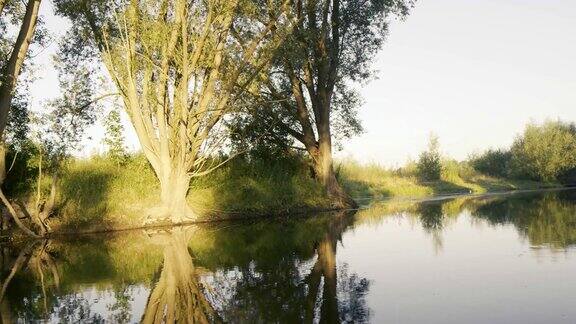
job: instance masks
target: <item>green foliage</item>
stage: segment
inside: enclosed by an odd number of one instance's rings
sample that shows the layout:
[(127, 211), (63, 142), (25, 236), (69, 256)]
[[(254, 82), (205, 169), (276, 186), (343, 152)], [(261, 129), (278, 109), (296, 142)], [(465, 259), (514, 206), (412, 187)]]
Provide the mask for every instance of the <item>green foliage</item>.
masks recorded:
[(273, 120), (269, 112), (262, 109), (249, 109), (246, 113), (236, 115), (234, 119), (230, 121), (230, 139), (233, 153), (243, 153), (257, 159), (274, 159), (286, 157), (292, 153), (290, 148), (294, 145), (294, 141), (281, 123)]
[(54, 57), (54, 62), (58, 75), (59, 84), (61, 91), (60, 96), (48, 102), (45, 114), (40, 117), (39, 126), (42, 131), (40, 136), (46, 151), (52, 159), (58, 161), (69, 155), (71, 151), (78, 149), (83, 138), (86, 128), (94, 123), (99, 115), (101, 107), (95, 98), (95, 90), (93, 79), (94, 69), (85, 63), (79, 64), (68, 55), (70, 44), (61, 40), (58, 50), (58, 55)]
[(28, 109), (30, 100), (29, 88), (29, 84), (31, 81), (31, 77), (28, 73), (20, 76), (16, 89), (13, 95), (6, 128), (5, 130), (6, 142), (15, 149), (19, 150), (23, 150), (29, 141), (30, 127), (30, 118)]
[(470, 158), (470, 163), (477, 171), (487, 175), (503, 178), (509, 176), (510, 172), (510, 163), (512, 156), (511, 152), (509, 150), (497, 149), (489, 149), (481, 154)]
[(6, 158), (7, 168), (6, 180), (4, 186), (7, 195), (12, 196), (20, 196), (32, 191), (32, 189), (35, 185), (36, 178), (38, 173), (38, 158), (40, 153), (38, 145), (35, 144), (29, 141), (26, 141), (19, 145), (10, 145), (7, 151)]
[[(344, 140), (356, 135), (363, 131), (358, 115), (358, 110), (363, 102), (358, 89), (373, 76), (374, 70), (372, 66), (375, 56), (381, 48), (387, 35), (389, 22), (393, 17), (405, 17), (413, 4), (412, 0), (379, 1), (367, 1), (343, 0), (322, 2), (311, 0), (304, 0), (292, 6), (292, 14), (300, 20), (280, 48), (273, 63), (265, 77), (264, 87), (253, 98), (251, 93), (248, 99), (253, 107), (248, 117), (254, 119), (254, 123), (270, 126), (268, 131), (279, 136), (259, 136), (263, 142), (271, 142), (264, 147), (274, 147), (282, 137), (291, 137), (309, 150), (323, 137), (330, 137), (332, 144), (339, 148)], [(262, 127), (247, 127), (246, 131), (261, 134)]]
[[(16, 86), (12, 94), (11, 103), (8, 115), (7, 124), (5, 129), (3, 129), (6, 143), (18, 149), (22, 146), (26, 145), (25, 141), (29, 140), (29, 114), (28, 107), (30, 103), (30, 99), (29, 86), (33, 81), (35, 77), (35, 69), (29, 65), (30, 60), (36, 49), (46, 46), (49, 41), (48, 32), (44, 25), (43, 19), (40, 15), (37, 20), (33, 38), (19, 74), (16, 77)], [(5, 6), (0, 14), (0, 86), (2, 86), (6, 66), (13, 51), (15, 43), (23, 21), (26, 10), (27, 2), (15, 0), (4, 0)]]
[[(159, 189), (153, 172), (145, 158), (141, 155), (128, 157), (122, 168), (118, 168), (116, 161), (106, 156), (96, 156), (86, 160), (71, 160), (63, 171), (58, 190), (58, 216), (54, 218), (54, 222), (64, 227), (93, 225), (97, 228), (114, 228), (141, 224), (141, 218), (145, 216), (146, 211), (158, 204), (158, 198)], [(83, 227), (84, 230), (90, 227)]]
[(435, 135), (431, 135), (430, 137), (427, 151), (422, 152), (417, 163), (418, 174), (421, 179), (425, 181), (436, 181), (440, 179), (442, 170), (441, 156), (439, 150), (439, 143), (438, 139)]
[(113, 109), (106, 117), (104, 121), (104, 125), (106, 130), (104, 141), (104, 144), (109, 148), (107, 153), (110, 158), (118, 164), (121, 164), (125, 162), (128, 156), (126, 149), (124, 145), (123, 127), (121, 123), (120, 114), (117, 109)]
[(576, 168), (576, 125), (570, 124), (559, 121), (547, 121), (541, 125), (533, 124), (529, 124), (522, 135), (515, 140), (511, 149), (511, 160), (510, 164), (512, 176), (519, 178), (526, 178), (543, 181), (556, 181), (560, 175), (572, 169)]

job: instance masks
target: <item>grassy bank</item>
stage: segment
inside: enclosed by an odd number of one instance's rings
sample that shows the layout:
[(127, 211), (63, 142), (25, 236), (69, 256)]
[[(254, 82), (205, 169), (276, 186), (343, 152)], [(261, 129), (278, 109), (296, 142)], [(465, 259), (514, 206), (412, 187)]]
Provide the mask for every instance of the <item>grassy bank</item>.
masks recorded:
[[(57, 197), (57, 216), (51, 218), (51, 227), (56, 230), (69, 231), (81, 230), (86, 231), (141, 226), (147, 216), (159, 203), (159, 186), (154, 174), (144, 157), (137, 156), (120, 165), (101, 157), (79, 160), (73, 160), (68, 163), (58, 184)], [(307, 210), (328, 208), (329, 202), (323, 193), (321, 187), (310, 177), (308, 169), (300, 159), (267, 162), (255, 161), (251, 162), (241, 159), (236, 159), (207, 176), (193, 179), (188, 196), (189, 205), (199, 214), (201, 220), (210, 220), (243, 216), (247, 214), (279, 214)], [(20, 200), (34, 201), (34, 187), (18, 194)], [(48, 196), (51, 180), (46, 177), (42, 183), (42, 190), (44, 198)]]
[[(121, 165), (102, 157), (93, 157), (89, 159), (71, 160), (66, 166), (58, 183), (56, 216), (52, 217), (50, 223), (53, 230), (65, 231), (113, 229), (140, 226), (153, 208), (159, 204), (159, 187), (156, 179), (144, 156), (134, 156)], [(310, 169), (301, 158), (295, 157), (281, 160), (249, 161), (240, 158), (233, 161), (207, 176), (193, 179), (187, 201), (200, 216), (200, 220), (210, 220), (258, 214), (278, 214), (302, 211), (325, 209), (329, 207), (329, 202), (322, 189), (311, 176)], [(462, 163), (444, 162), (440, 181), (426, 182), (419, 181), (413, 165), (394, 170), (375, 165), (363, 165), (353, 161), (342, 161), (337, 166), (339, 180), (347, 191), (357, 200), (391, 197), (422, 197), (442, 194), (475, 193), (521, 189), (535, 189), (555, 185), (528, 181), (514, 181), (484, 176)], [(13, 194), (21, 200), (33, 201), (35, 189), (32, 185), (28, 190)], [(46, 176), (42, 182), (43, 197), (47, 197), (51, 181)]]
[(525, 189), (536, 189), (554, 187), (559, 185), (555, 183), (545, 183), (528, 180), (516, 180), (493, 177), (481, 174), (464, 162), (460, 163), (455, 161), (443, 161), (440, 179), (436, 181), (423, 181), (419, 179), (416, 164), (410, 163), (403, 168), (391, 169), (375, 164), (364, 165), (354, 161), (348, 160), (340, 163), (338, 170), (339, 179), (346, 190), (356, 199), (396, 197), (422, 197), (438, 195), (465, 193), (479, 193)]

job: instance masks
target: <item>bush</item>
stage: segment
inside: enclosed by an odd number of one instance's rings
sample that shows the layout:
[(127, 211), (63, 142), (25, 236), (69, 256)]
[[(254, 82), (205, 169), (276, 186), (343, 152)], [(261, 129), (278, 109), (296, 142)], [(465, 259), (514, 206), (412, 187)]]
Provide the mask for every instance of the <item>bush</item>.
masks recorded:
[(570, 170), (576, 168), (576, 125), (570, 124), (559, 121), (548, 121), (541, 125), (529, 124), (522, 135), (515, 140), (511, 149), (511, 156), (510, 167), (512, 175), (518, 178), (528, 178), (543, 181), (553, 181), (558, 180), (561, 175), (566, 173)]
[(509, 174), (510, 161), (512, 156), (510, 150), (495, 149), (497, 150), (490, 149), (479, 155), (471, 158), (470, 163), (475, 170), (483, 174), (496, 177), (506, 178)]
[(38, 173), (38, 161), (39, 151), (37, 146), (30, 142), (26, 142), (24, 146), (17, 148), (13, 146), (9, 146), (6, 155), (6, 178), (3, 184), (5, 192), (8, 196), (18, 196), (26, 193), (34, 188)]
[(427, 151), (422, 152), (417, 163), (417, 167), (418, 175), (422, 180), (427, 181), (435, 181), (440, 180), (442, 169), (441, 156), (439, 152), (439, 144), (437, 136), (431, 136), (429, 142)]

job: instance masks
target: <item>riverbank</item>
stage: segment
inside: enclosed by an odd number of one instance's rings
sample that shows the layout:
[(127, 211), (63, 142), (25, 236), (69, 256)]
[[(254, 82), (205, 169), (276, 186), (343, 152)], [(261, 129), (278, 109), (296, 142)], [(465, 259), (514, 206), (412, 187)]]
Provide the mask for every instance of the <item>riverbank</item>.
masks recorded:
[[(254, 217), (267, 217), (309, 213), (330, 210), (330, 202), (312, 177), (306, 163), (300, 158), (275, 161), (263, 161), (236, 159), (210, 175), (193, 180), (188, 197), (188, 202), (198, 216), (195, 222), (203, 222)], [(56, 212), (49, 224), (53, 232), (61, 233), (100, 232), (140, 228), (145, 223), (149, 214), (159, 203), (159, 189), (154, 174), (143, 157), (135, 156), (121, 166), (101, 157), (71, 161), (58, 182)], [(344, 188), (361, 204), (368, 201), (392, 197), (410, 199), (449, 195), (550, 188), (558, 184), (511, 180), (489, 177), (459, 165), (444, 168), (441, 180), (433, 182), (422, 182), (409, 167), (393, 170), (376, 165), (362, 165), (353, 161), (341, 161), (337, 167), (338, 177)], [(12, 193), (12, 199), (33, 202), (35, 187), (30, 190)], [(47, 197), (50, 190), (51, 179), (45, 176), (41, 182), (42, 196)]]
[[(486, 200), (497, 199), (519, 195), (576, 190), (576, 188), (568, 187), (518, 190), (478, 193), (470, 193), (452, 194), (418, 197), (390, 197), (382, 199), (373, 199), (356, 210), (350, 210), (350, 212), (357, 212), (361, 222), (369, 221), (373, 218), (380, 218), (381, 214), (392, 214), (404, 212), (417, 212), (420, 205), (430, 203), (443, 205), (443, 210), (448, 214), (452, 211), (460, 211), (466, 203), (477, 201), (481, 203)], [(187, 222), (179, 224), (157, 224), (106, 227), (102, 224), (95, 224), (84, 229), (59, 230), (50, 233), (46, 238), (59, 238), (64, 239), (77, 236), (108, 234), (112, 235), (140, 230), (148, 230), (155, 231), (167, 230), (175, 226), (208, 225), (217, 225), (229, 222), (239, 223), (238, 222), (262, 219), (275, 219), (282, 221), (297, 219), (306, 219), (320, 215), (342, 212), (342, 210), (309, 208), (286, 212), (276, 211), (257, 214), (240, 213), (233, 215), (222, 215), (216, 218)]]

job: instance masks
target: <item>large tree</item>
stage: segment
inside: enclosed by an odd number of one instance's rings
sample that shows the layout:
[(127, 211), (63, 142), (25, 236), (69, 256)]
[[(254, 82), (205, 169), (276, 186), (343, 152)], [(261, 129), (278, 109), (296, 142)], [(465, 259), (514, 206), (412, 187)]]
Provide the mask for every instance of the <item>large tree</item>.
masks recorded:
[(292, 8), (298, 22), (289, 40), (284, 45), (272, 68), (262, 94), (262, 108), (268, 111), (269, 118), (302, 145), (310, 156), (315, 176), (323, 186), (337, 208), (357, 206), (349, 195), (339, 185), (334, 171), (332, 154), (334, 138), (350, 136), (362, 130), (356, 116), (356, 109), (361, 103), (360, 97), (351, 84), (366, 81), (372, 76), (371, 62), (383, 43), (388, 30), (388, 24), (391, 16), (404, 18), (412, 4), (412, 0), (295, 0)]
[[(3, 56), (0, 61), (0, 185), (5, 177), (5, 152), (4, 135), (6, 126), (8, 122), (8, 117), (16, 88), (18, 78), (24, 66), (25, 59), (27, 55), (30, 45), (34, 38), (39, 15), (39, 9), (41, 0), (28, 0), (25, 7), (25, 11), (23, 15), (18, 14), (18, 8), (21, 4), (16, 1), (5, 0), (1, 0), (0, 5), (0, 30), (2, 34), (0, 37), (0, 54)], [(5, 38), (9, 15), (16, 19), (20, 24), (18, 34), (13, 43)]]
[(253, 89), (255, 82), (270, 63), (276, 49), (289, 32), (291, 21), (288, 0), (215, 0), (197, 1), (177, 0), (151, 1), (132, 1), (116, 4), (107, 1), (55, 0), (58, 11), (74, 20), (76, 36), (89, 35), (88, 41), (94, 45), (120, 95), (145, 154), (160, 182), (162, 210), (158, 215), (169, 217), (172, 222), (178, 223), (194, 217), (186, 202), (191, 177), (207, 174), (222, 162), (215, 162), (211, 155), (222, 145), (223, 137), (217, 135), (224, 126), (224, 117), (237, 108), (240, 95)]
[[(35, 39), (38, 22), (40, 5), (41, 0), (28, 0), (25, 4), (19, 1), (7, 0), (1, 0), (0, 5), (0, 123), (0, 186), (3, 184), (6, 176), (6, 147), (5, 143), (6, 137), (5, 130), (8, 123), (9, 113), (14, 105), (21, 108), (22, 101), (18, 98), (14, 101), (19, 78), (25, 65), (25, 60), (28, 55), (30, 45)], [(16, 224), (29, 235), (36, 235), (25, 226), (16, 214), (10, 203), (0, 188), (0, 199), (4, 205), (6, 205)], [(17, 35), (13, 39), (8, 31), (10, 27), (14, 28), (18, 30)], [(26, 117), (21, 114), (16, 114), (16, 117), (24, 117), (19, 118), (21, 122), (26, 122)], [(17, 125), (19, 130), (26, 129), (21, 125)], [(16, 137), (23, 132), (15, 131)], [(16, 112), (23, 112), (20, 109)]]

